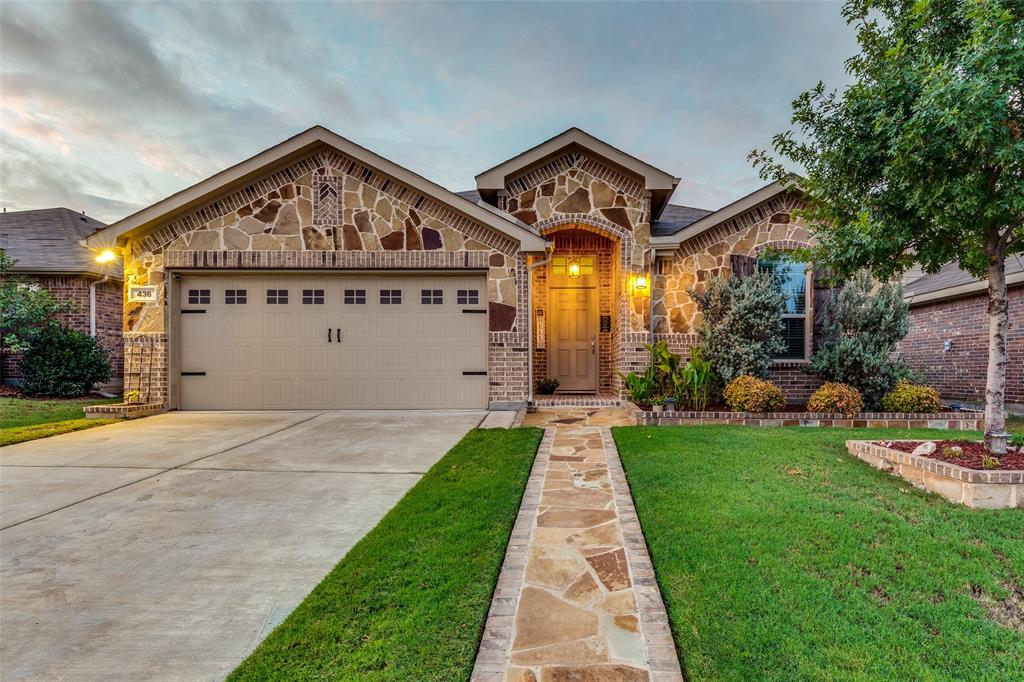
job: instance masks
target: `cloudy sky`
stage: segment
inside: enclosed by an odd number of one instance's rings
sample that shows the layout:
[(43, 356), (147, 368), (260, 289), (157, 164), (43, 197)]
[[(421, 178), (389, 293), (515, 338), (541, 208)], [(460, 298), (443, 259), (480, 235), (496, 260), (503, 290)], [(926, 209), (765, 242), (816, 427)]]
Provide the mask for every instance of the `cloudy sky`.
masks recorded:
[(451, 189), (472, 189), (474, 175), (574, 125), (682, 178), (673, 202), (715, 209), (761, 185), (745, 156), (788, 125), (791, 99), (820, 79), (833, 86), (844, 85), (843, 61), (855, 51), (852, 32), (841, 19), (839, 2), (518, 3), (132, 2), (0, 2), (0, 203), (9, 210), (65, 206), (111, 222), (315, 124), (323, 125)]

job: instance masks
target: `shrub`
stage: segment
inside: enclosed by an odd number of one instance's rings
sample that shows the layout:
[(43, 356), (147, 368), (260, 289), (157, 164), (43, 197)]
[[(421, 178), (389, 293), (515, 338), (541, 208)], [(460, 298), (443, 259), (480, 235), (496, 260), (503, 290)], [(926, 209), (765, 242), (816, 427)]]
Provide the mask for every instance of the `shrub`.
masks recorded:
[(822, 327), (823, 344), (812, 358), (812, 365), (816, 373), (827, 381), (845, 383), (859, 390), (865, 403), (872, 408), (876, 408), (884, 395), (892, 390), (900, 380), (908, 378), (912, 373), (903, 358), (893, 356), (896, 346), (909, 331), (909, 314), (900, 283), (885, 283), (877, 286), (875, 280), (866, 272), (859, 272), (844, 284), (835, 297), (824, 309)]
[(559, 380), (552, 378), (537, 380), (537, 393), (544, 395), (549, 395), (554, 394), (559, 384)]
[(50, 323), (38, 336), (19, 364), (22, 376), (22, 391), (28, 395), (62, 397), (76, 397), (88, 393), (95, 384), (109, 380), (112, 372), (110, 363), (105, 352), (94, 337)]
[(898, 383), (895, 389), (882, 399), (882, 406), (886, 412), (913, 413), (928, 413), (937, 412), (941, 406), (938, 390), (928, 386), (916, 385), (904, 380)]
[(860, 413), (863, 408), (862, 397), (857, 389), (846, 384), (834, 382), (828, 382), (819, 387), (811, 396), (807, 405), (808, 411), (819, 413), (837, 413), (850, 416)]
[(770, 382), (748, 375), (742, 375), (729, 382), (724, 391), (724, 398), (730, 410), (740, 412), (772, 412), (781, 410), (785, 405), (785, 396), (779, 388)]
[(777, 357), (784, 349), (782, 316), (787, 298), (774, 274), (762, 272), (745, 277), (713, 278), (706, 283), (703, 291), (690, 290), (690, 294), (700, 307), (703, 318), (698, 331), (704, 356), (723, 380), (728, 382), (743, 374), (766, 378), (773, 357)]

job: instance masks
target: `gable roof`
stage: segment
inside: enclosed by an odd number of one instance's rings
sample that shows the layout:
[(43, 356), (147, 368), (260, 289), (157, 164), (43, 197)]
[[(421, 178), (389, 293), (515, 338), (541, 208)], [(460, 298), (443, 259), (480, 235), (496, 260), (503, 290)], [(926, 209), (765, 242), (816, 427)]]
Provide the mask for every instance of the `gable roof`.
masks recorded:
[[(987, 281), (976, 277), (961, 269), (956, 262), (944, 265), (937, 273), (925, 274), (918, 269), (907, 272), (904, 277), (904, 297), (911, 306), (923, 303), (979, 293), (987, 291)], [(1011, 256), (1006, 259), (1005, 265), (1007, 284), (1012, 286), (1024, 283), (1024, 258), (1017, 256)]]
[(121, 278), (121, 265), (117, 262), (102, 264), (96, 262), (92, 251), (82, 245), (81, 241), (96, 231), (105, 228), (105, 224), (83, 214), (66, 208), (43, 209), (0, 213), (0, 247), (16, 261), (14, 271), (28, 273), (83, 274)]
[(497, 192), (504, 189), (506, 178), (532, 166), (537, 165), (568, 148), (574, 146), (582, 148), (620, 168), (643, 178), (646, 189), (652, 192), (652, 217), (659, 217), (680, 179), (610, 145), (578, 128), (573, 127), (481, 173), (476, 176), (477, 188), (484, 201), (495, 205)]
[(201, 207), (217, 197), (250, 184), (273, 168), (301, 158), (323, 146), (331, 147), (368, 165), (423, 194), (447, 205), (453, 209), (515, 240), (523, 251), (543, 251), (545, 242), (542, 237), (507, 218), (486, 209), (359, 145), (321, 126), (317, 125), (183, 190), (176, 193), (117, 222), (88, 238), (87, 243), (93, 247), (109, 247), (121, 240), (141, 234), (167, 221)]
[(651, 222), (651, 237), (671, 235), (689, 226), (704, 217), (715, 212), (711, 210), (673, 204), (667, 204), (659, 218)]
[(735, 217), (780, 194), (793, 190), (793, 185), (779, 181), (775, 181), (757, 190), (718, 210), (711, 212), (670, 234), (663, 234), (659, 236), (652, 236), (651, 242), (652, 246), (665, 248), (674, 247)]

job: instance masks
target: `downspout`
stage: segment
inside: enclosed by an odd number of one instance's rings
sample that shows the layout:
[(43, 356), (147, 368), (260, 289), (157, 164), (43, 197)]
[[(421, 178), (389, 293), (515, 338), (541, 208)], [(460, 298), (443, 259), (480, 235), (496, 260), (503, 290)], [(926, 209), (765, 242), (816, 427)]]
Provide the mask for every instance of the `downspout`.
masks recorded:
[(527, 408), (531, 407), (534, 401), (533, 362), (533, 299), (532, 282), (533, 270), (550, 262), (554, 247), (554, 241), (548, 241), (545, 245), (546, 258), (529, 265), (527, 271), (527, 329), (528, 337), (527, 349), (528, 395)]
[(96, 298), (96, 288), (110, 280), (110, 276), (103, 276), (101, 279), (97, 280), (90, 284), (90, 336), (95, 337), (97, 334), (97, 321)]

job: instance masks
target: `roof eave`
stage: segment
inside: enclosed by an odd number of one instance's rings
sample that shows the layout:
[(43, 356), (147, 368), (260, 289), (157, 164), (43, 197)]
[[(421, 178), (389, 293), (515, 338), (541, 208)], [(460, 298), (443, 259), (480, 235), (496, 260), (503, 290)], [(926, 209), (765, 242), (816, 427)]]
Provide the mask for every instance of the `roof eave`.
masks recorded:
[(282, 164), (305, 156), (321, 145), (333, 147), (351, 155), (392, 177), (519, 242), (521, 250), (542, 252), (544, 248), (544, 241), (540, 236), (478, 206), (474, 203), (344, 138), (321, 126), (315, 126), (295, 136), (129, 216), (87, 237), (86, 244), (91, 248), (109, 248), (162, 222), (172, 219), (209, 202), (213, 197), (244, 186), (264, 174), (268, 166)]
[[(972, 295), (986, 291), (988, 286), (986, 280), (978, 280), (952, 287), (948, 287), (924, 293), (905, 293), (904, 300), (912, 307), (927, 303)], [(1006, 276), (1006, 286), (1011, 286), (1024, 283), (1024, 272), (1016, 272)]]

